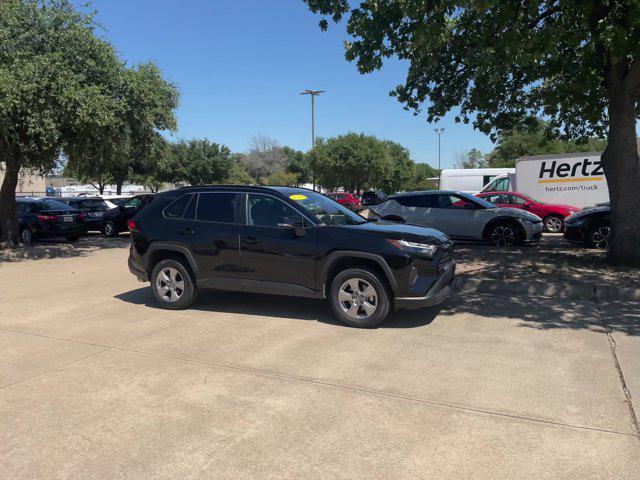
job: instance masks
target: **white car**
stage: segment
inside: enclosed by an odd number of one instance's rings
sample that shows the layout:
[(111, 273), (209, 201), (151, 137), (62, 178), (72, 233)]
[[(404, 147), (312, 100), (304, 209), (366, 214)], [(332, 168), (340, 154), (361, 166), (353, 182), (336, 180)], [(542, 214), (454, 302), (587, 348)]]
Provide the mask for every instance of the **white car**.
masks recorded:
[(376, 216), (386, 220), (403, 222), (435, 228), (456, 239), (467, 240), (484, 240), (499, 246), (510, 246), (528, 242), (538, 241), (542, 235), (543, 224), (541, 218), (529, 212), (510, 208), (500, 208), (480, 198), (462, 192), (434, 190), (399, 194), (388, 197), (381, 203), (370, 207), (370, 211)]

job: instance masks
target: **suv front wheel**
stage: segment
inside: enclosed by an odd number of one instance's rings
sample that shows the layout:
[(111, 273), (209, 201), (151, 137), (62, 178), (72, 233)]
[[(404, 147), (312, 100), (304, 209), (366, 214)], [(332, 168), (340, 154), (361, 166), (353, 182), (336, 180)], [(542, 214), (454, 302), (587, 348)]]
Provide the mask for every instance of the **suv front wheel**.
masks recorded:
[(189, 271), (187, 266), (181, 261), (177, 259), (166, 259), (157, 263), (153, 269), (151, 275), (151, 286), (155, 297), (162, 308), (175, 310), (189, 307), (197, 298), (198, 290)]
[(363, 328), (373, 328), (380, 324), (388, 315), (390, 308), (390, 294), (377, 273), (365, 268), (354, 268), (345, 270), (337, 274), (331, 283), (330, 294), (330, 301), (332, 309), (340, 321), (349, 326)]

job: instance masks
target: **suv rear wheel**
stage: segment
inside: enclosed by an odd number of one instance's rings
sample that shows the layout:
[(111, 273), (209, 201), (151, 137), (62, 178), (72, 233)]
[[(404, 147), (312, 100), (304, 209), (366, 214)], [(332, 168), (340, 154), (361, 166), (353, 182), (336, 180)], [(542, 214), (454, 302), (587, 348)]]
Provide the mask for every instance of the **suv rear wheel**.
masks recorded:
[(102, 231), (105, 236), (109, 237), (113, 237), (117, 236), (119, 232), (117, 230), (114, 223), (111, 221), (106, 221), (103, 226)]
[(380, 324), (388, 315), (390, 308), (390, 294), (377, 273), (365, 268), (351, 268), (338, 273), (332, 281), (330, 291), (330, 301), (332, 309), (340, 321), (349, 326), (363, 328), (373, 328)]
[(189, 307), (195, 300), (198, 294), (198, 290), (187, 267), (180, 259), (164, 259), (157, 263), (153, 269), (151, 275), (151, 286), (155, 297), (162, 308), (169, 309), (181, 309)]

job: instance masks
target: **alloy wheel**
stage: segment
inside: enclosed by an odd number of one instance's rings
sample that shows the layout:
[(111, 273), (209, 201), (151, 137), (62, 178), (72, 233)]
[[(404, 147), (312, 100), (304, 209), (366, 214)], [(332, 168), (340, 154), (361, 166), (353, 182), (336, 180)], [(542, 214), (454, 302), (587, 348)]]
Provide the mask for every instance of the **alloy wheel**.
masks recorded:
[(180, 272), (176, 269), (172, 267), (167, 267), (160, 271), (156, 279), (156, 285), (159, 296), (162, 300), (169, 303), (173, 303), (179, 300), (184, 293), (185, 285), (184, 280)]
[(21, 233), (21, 237), (22, 243), (23, 243), (27, 244), (32, 242), (32, 238), (33, 238), (32, 234), (29, 228), (24, 228)]
[(376, 311), (378, 304), (378, 298), (374, 287), (368, 282), (361, 278), (351, 278), (343, 283), (338, 292), (338, 299), (340, 306), (347, 316), (353, 319), (362, 320), (370, 317)]
[(557, 217), (550, 217), (546, 219), (545, 224), (547, 231), (551, 233), (558, 233), (562, 231), (562, 229), (563, 223), (561, 219)]
[(112, 223), (111, 222), (107, 222), (104, 227), (104, 233), (108, 236), (109, 236), (113, 235), (114, 231), (114, 227)]
[(608, 245), (608, 241), (611, 233), (611, 228), (608, 226), (601, 226), (594, 231), (592, 237), (592, 242), (595, 247), (599, 249), (606, 249)]
[(497, 246), (510, 246), (514, 245), (516, 236), (514, 230), (509, 226), (504, 225), (500, 225), (493, 230), (491, 234), (491, 242)]

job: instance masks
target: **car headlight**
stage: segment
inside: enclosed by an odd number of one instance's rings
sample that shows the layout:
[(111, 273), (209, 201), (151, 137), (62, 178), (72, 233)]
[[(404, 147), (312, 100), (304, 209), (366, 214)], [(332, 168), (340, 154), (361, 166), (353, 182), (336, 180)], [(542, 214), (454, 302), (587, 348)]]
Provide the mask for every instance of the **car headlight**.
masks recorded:
[(438, 244), (433, 243), (429, 243), (415, 242), (404, 240), (392, 240), (391, 242), (400, 248), (409, 252), (417, 254), (421, 254), (431, 256), (434, 254), (438, 247)]

